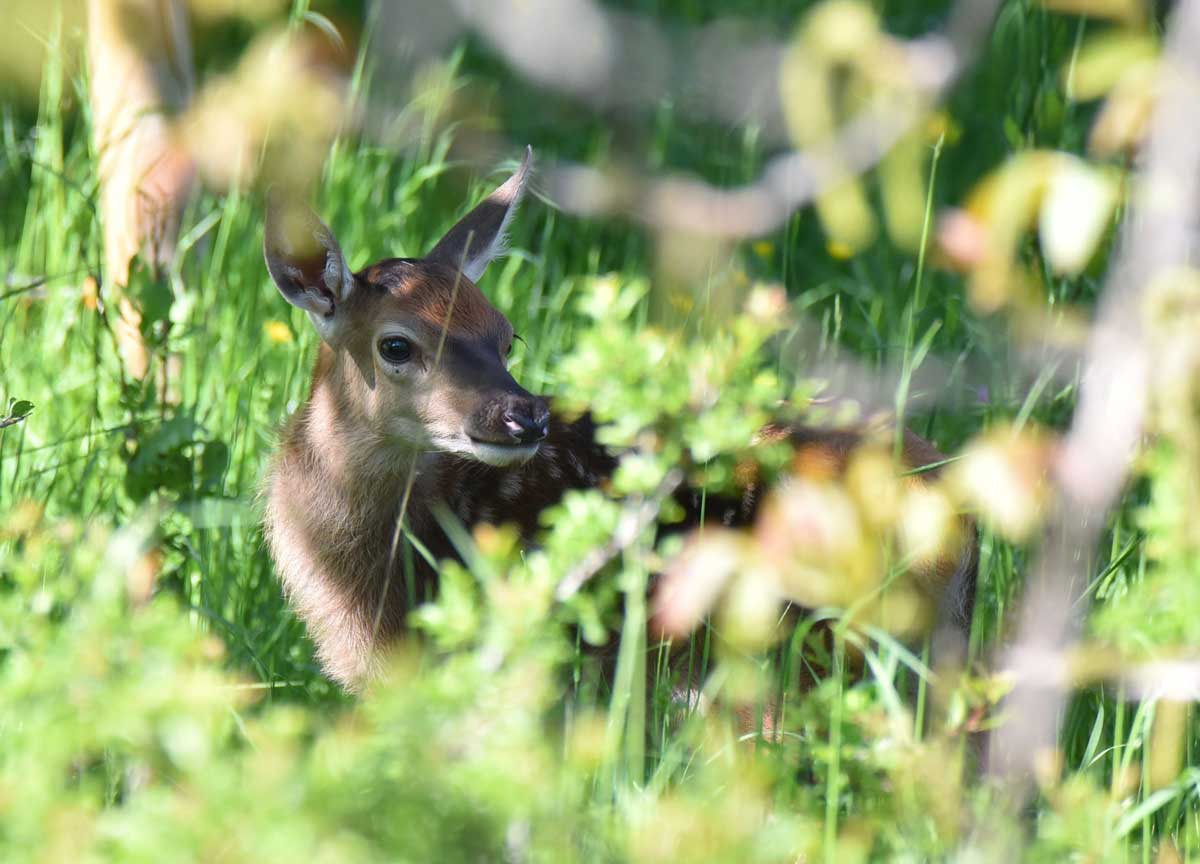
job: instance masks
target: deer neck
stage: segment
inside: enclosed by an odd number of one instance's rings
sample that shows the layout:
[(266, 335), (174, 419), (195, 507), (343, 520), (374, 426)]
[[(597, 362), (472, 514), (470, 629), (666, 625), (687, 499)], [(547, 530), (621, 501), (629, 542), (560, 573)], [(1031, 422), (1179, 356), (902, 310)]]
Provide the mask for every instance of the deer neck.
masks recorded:
[(314, 480), (321, 485), (314, 499), (320, 502), (322, 524), (336, 524), (348, 542), (355, 537), (359, 542), (385, 528), (388, 534), (394, 533), (403, 505), (405, 522), (413, 531), (425, 525), (431, 488), (441, 455), (400, 442), (372, 426), (357, 405), (365, 395), (354, 391), (366, 384), (342, 363), (332, 362), (329, 349), (322, 344), (322, 355), (313, 383), (310, 398), (290, 433), (288, 451), (311, 471)]
[(422, 565), (416, 575), (422, 583), (414, 587), (402, 571), (400, 524), (402, 503), (407, 499), (402, 520), (407, 528), (420, 536), (435, 524), (428, 506), (440, 456), (398, 445), (374, 432), (346, 398), (346, 385), (331, 368), (322, 368), (325, 357), (318, 364), (309, 400), (293, 418), (271, 470), (265, 519), (267, 536), (286, 593), (314, 637), (324, 665), (344, 684), (360, 679), (375, 642), (392, 637), (400, 628), (413, 596), (421, 597), (431, 576)]

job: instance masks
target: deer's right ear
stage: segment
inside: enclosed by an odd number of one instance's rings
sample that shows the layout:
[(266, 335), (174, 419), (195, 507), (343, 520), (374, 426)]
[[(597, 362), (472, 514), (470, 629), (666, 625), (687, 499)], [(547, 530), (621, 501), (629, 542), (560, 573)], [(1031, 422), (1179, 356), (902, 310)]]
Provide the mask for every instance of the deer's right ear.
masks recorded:
[(506, 233), (507, 227), (524, 194), (531, 168), (532, 149), (527, 146), (523, 160), (518, 170), (501, 186), (450, 229), (426, 256), (427, 260), (443, 263), (461, 271), (468, 279), (478, 282), (489, 262), (502, 253), (506, 246)]
[(288, 302), (306, 311), (320, 335), (328, 341), (338, 321), (339, 308), (353, 289), (354, 281), (338, 244), (329, 228), (306, 207), (273, 191), (268, 194), (266, 223), (264, 233), (264, 254), (269, 272), (281, 293)]

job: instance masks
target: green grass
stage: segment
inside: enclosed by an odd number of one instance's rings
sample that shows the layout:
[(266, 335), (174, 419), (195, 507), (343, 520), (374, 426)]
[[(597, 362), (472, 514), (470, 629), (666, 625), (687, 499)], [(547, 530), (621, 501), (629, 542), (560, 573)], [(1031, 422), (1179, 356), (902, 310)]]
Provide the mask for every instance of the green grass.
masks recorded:
[[(7, 860), (59, 855), (71, 836), (100, 859), (310, 858), (322, 851), (332, 860), (640, 859), (798, 860), (922, 860), (948, 856), (995, 808), (988, 787), (953, 769), (964, 750), (963, 722), (990, 684), (982, 677), (937, 698), (915, 679), (921, 648), (841, 627), (825, 662), (801, 651), (803, 632), (763, 656), (717, 664), (711, 693), (766, 680), (785, 690), (801, 663), (816, 664), (819, 686), (790, 696), (782, 742), (736, 743), (727, 716), (681, 712), (638, 684), (646, 673), (665, 681), (655, 652), (645, 652), (644, 561), (631, 553), (572, 609), (527, 632), (508, 618), (496, 583), (477, 574), (440, 608), (468, 612), (507, 637), (513, 662), (486, 673), (484, 635), (404, 655), (394, 685), (361, 702), (340, 695), (316, 669), (303, 629), (284, 604), (259, 530), (261, 478), (282, 422), (304, 397), (317, 340), (306, 319), (280, 299), (261, 261), (261, 202), (253, 191), (199, 197), (186, 216), (179, 258), (165, 283), (144, 283), (142, 292), (170, 291), (159, 356), (171, 356), (175, 407), (123, 377), (107, 313), (84, 305), (83, 282), (101, 269), (95, 155), (88, 144), (85, 81), (66, 79), (53, 51), (36, 113), (5, 105), (0, 138), (0, 396), (34, 403), (28, 419), (0, 431), (0, 839)], [(813, 213), (805, 209), (763, 245), (743, 244), (731, 251), (732, 270), (785, 286), (791, 305), (814, 323), (796, 357), (782, 351), (780, 368), (823, 356), (853, 357), (870, 368), (901, 370), (899, 403), (928, 357), (950, 370), (935, 408), (904, 419), (949, 453), (995, 423), (1018, 418), (1061, 429), (1069, 418), (1076, 388), (1021, 370), (1004, 322), (972, 313), (961, 278), (880, 240), (850, 261), (831, 256)], [(1022, 818), (1031, 860), (1152, 860), (1167, 841), (1195, 861), (1200, 823), (1200, 732), (1190, 711), (1182, 715), (1182, 767), (1162, 786), (1150, 782), (1152, 731), (1163, 705), (1128, 701), (1121, 690), (1097, 684), (1075, 694), (1062, 720), (1063, 775)], [(513, 373), (527, 388), (587, 401), (590, 394), (569, 391), (563, 360), (600, 327), (581, 308), (594, 276), (655, 283), (654, 239), (634, 224), (571, 218), (532, 196), (513, 225), (512, 256), (494, 265), (481, 285), (526, 340), (514, 355)], [(927, 217), (955, 202), (1009, 153), (1035, 145), (1081, 151), (1091, 113), (1063, 99), (1057, 73), (1085, 25), (1021, 1), (1005, 3), (985, 54), (947, 106), (962, 133), (933, 159)], [(317, 204), (355, 268), (385, 256), (418, 256), (499, 178), (447, 160), (454, 130), (432, 130), (403, 154), (348, 137), (331, 149)], [(1148, 518), (1170, 523), (1161, 467), (1115, 513), (1089, 583), (1103, 635), (1186, 650), (1200, 596), (1149, 606), (1137, 590), (1154, 564), (1143, 542)], [(610, 147), (607, 120), (535, 93), (471, 40), (460, 48), (455, 74), (479, 84), (506, 134), (543, 155), (590, 159)], [(694, 123), (665, 109), (649, 112), (655, 163), (730, 184), (752, 179), (765, 156), (753, 135)], [(984, 532), (972, 659), (984, 670), (1018, 598), (1029, 551)], [(590, 620), (593, 605), (620, 643), (615, 686), (568, 688), (578, 662), (565, 621)], [(704, 2), (621, 4), (685, 26), (737, 10), (793, 26), (808, 3)], [(121, 598), (132, 560), (119, 552), (131, 535), (163, 551), (155, 601), (143, 610)], [(1091, 304), (1101, 283), (1099, 271), (1046, 283), (1047, 301)], [(880, 4), (895, 32), (920, 32), (936, 20), (939, 4)], [(588, 520), (561, 519), (565, 547)], [(293, 341), (268, 338), (268, 321), (284, 321)], [(847, 643), (866, 653), (862, 671), (846, 659)], [(622, 589), (628, 598), (623, 621), (610, 609)], [(1178, 554), (1172, 566), (1186, 578), (1194, 559)], [(27, 528), (30, 501), (45, 514)]]

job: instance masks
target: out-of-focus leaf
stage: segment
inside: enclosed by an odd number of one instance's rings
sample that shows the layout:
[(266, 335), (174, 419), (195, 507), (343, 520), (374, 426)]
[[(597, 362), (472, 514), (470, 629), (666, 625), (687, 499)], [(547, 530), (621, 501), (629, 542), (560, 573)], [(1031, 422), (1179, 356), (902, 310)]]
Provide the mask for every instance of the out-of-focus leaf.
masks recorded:
[(989, 313), (1007, 305), (1022, 291), (1021, 273), (1017, 256), (1019, 245), (1036, 220), (1046, 183), (1061, 154), (1049, 151), (1025, 151), (1014, 157), (978, 184), (967, 201), (966, 210), (978, 232), (975, 239), (980, 245), (971, 252), (977, 259), (971, 267), (970, 297), (976, 308)]
[(1072, 63), (1062, 70), (1063, 83), (1069, 97), (1077, 100), (1084, 101), (1100, 98), (1114, 88), (1133, 68), (1155, 62), (1159, 51), (1157, 43), (1151, 36), (1140, 31), (1119, 30), (1114, 32), (1108, 32), (1088, 40)]
[(288, 189), (304, 189), (320, 168), (331, 138), (347, 118), (347, 102), (341, 81), (312, 60), (321, 54), (315, 33), (298, 30), (289, 32), (271, 31), (257, 37), (231, 73), (210, 79), (192, 101), (179, 123), (179, 133), (194, 157), (201, 176), (212, 185), (222, 189), (248, 180), (261, 168), (271, 180)]
[(1142, 21), (1146, 19), (1146, 6), (1142, 0), (1042, 0), (1042, 4), (1051, 11), (1124, 21), (1131, 23)]
[(1118, 199), (1118, 184), (1110, 174), (1089, 166), (1081, 160), (1064, 156), (1059, 166), (1051, 175), (1043, 200), (1039, 217), (1039, 237), (1043, 253), (1051, 267), (1056, 273), (1074, 275), (1082, 271), (1095, 251), (1106, 229), (1111, 222)]
[(928, 149), (922, 137), (914, 134), (901, 141), (884, 160), (880, 168), (886, 222), (889, 236), (898, 247), (910, 251), (915, 251), (919, 248), (923, 230), (926, 201), (925, 177), (926, 153)]
[(1159, 70), (1156, 65), (1142, 64), (1131, 70), (1122, 78), (1105, 102), (1093, 125), (1088, 142), (1090, 152), (1099, 158), (1132, 151), (1144, 138), (1157, 97), (1159, 84)]
[(1025, 540), (1040, 522), (1046, 506), (1048, 493), (1047, 476), (1051, 452), (1049, 441), (1037, 431), (1000, 428), (992, 431), (971, 443), (963, 453), (963, 458), (952, 466), (948, 475), (950, 482), (964, 500), (1003, 536), (1015, 541)]
[(915, 562), (925, 564), (937, 561), (951, 549), (958, 524), (957, 515), (944, 493), (934, 488), (919, 487), (909, 491), (904, 500), (899, 519), (899, 532), (906, 558)]
[(689, 542), (680, 555), (671, 562), (655, 591), (654, 608), (654, 621), (656, 629), (667, 636), (684, 636), (691, 632), (710, 611), (732, 576), (743, 568), (750, 548), (744, 538), (735, 532), (721, 529), (711, 529)]
[(862, 184), (856, 180), (846, 180), (819, 197), (816, 203), (817, 213), (832, 243), (841, 243), (854, 254), (863, 250), (875, 239), (877, 228), (875, 219)]

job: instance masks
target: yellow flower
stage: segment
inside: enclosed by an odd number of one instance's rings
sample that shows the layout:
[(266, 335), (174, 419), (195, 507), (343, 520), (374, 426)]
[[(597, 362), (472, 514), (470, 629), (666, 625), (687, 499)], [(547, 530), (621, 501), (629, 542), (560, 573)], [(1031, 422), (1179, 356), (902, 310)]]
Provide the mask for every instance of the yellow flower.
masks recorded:
[(832, 257), (839, 260), (847, 260), (853, 256), (854, 251), (850, 244), (840, 240), (830, 239), (826, 245), (827, 252)]
[(935, 142), (941, 139), (947, 144), (953, 144), (961, 137), (962, 131), (961, 127), (949, 113), (942, 111), (931, 114), (927, 119), (925, 132), (928, 141)]
[(95, 277), (89, 275), (83, 280), (81, 296), (84, 306), (90, 311), (96, 311), (99, 304), (99, 285)]
[(291, 328), (284, 322), (276, 320), (268, 320), (263, 324), (265, 334), (269, 341), (280, 344), (286, 344), (293, 342), (293, 336)]

